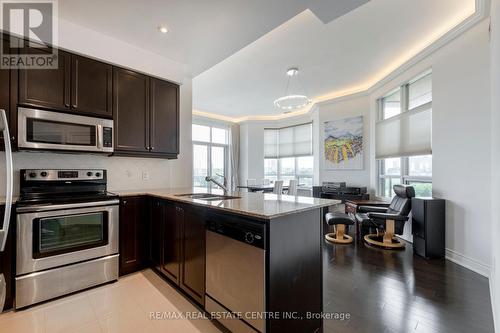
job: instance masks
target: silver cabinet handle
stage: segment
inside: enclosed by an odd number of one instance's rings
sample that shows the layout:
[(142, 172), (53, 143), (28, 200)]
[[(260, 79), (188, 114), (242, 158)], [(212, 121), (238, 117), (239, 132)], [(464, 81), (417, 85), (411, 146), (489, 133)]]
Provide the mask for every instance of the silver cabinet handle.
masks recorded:
[(0, 129), (3, 133), (4, 143), (5, 147), (6, 175), (6, 186), (5, 205), (3, 226), (0, 230), (0, 252), (4, 251), (5, 246), (9, 229), (10, 220), (12, 205), (13, 183), (13, 172), (12, 151), (11, 147), (9, 130), (5, 110), (0, 109)]

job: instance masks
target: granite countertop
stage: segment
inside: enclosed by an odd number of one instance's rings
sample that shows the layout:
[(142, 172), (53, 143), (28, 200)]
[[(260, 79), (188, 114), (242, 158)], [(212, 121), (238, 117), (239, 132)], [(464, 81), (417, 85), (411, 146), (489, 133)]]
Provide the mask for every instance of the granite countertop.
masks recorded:
[[(253, 217), (263, 219), (272, 219), (283, 216), (309, 210), (335, 205), (342, 202), (339, 200), (321, 199), (317, 198), (282, 195), (264, 193), (230, 192), (226, 195), (241, 197), (236, 199), (209, 201), (199, 199), (195, 199), (184, 196), (178, 196), (179, 194), (198, 193), (207, 193), (206, 189), (180, 188), (175, 189), (134, 190), (116, 191), (110, 191), (122, 197), (129, 196), (146, 195), (196, 205)], [(218, 194), (223, 194), (222, 190), (213, 190), (209, 193)]]

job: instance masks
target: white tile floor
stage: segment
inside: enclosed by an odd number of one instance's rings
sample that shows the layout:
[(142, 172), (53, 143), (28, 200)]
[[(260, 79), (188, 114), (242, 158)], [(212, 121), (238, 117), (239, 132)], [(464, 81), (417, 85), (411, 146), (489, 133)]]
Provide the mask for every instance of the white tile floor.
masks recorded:
[(118, 282), (96, 288), (20, 311), (4, 313), (0, 317), (0, 332), (5, 333), (104, 333), (113, 332), (126, 333), (131, 332), (140, 333), (199, 332), (221, 332), (207, 319), (150, 319), (150, 311), (180, 314), (199, 312), (194, 306), (163, 280), (150, 270), (144, 271), (121, 278)]

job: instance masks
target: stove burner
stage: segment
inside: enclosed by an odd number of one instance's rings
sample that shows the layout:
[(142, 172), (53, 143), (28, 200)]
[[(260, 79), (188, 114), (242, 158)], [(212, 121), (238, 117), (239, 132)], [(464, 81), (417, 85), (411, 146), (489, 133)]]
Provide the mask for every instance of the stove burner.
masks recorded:
[(23, 206), (45, 204), (59, 204), (101, 201), (113, 199), (117, 198), (118, 196), (107, 191), (107, 171), (102, 169), (60, 170), (47, 170), (21, 169), (20, 198), (18, 205)]

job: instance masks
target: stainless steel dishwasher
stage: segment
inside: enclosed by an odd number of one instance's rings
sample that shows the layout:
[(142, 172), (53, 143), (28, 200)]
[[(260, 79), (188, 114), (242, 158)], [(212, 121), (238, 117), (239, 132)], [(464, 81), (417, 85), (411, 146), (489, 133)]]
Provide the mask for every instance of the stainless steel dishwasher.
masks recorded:
[[(212, 318), (217, 320), (234, 333), (259, 332), (265, 332), (265, 322), (264, 318), (265, 302), (265, 226), (256, 222), (235, 220), (218, 220), (207, 223), (206, 238), (206, 290), (205, 307), (208, 312), (212, 314)], [(228, 318), (227, 313), (238, 314), (238, 318)]]

